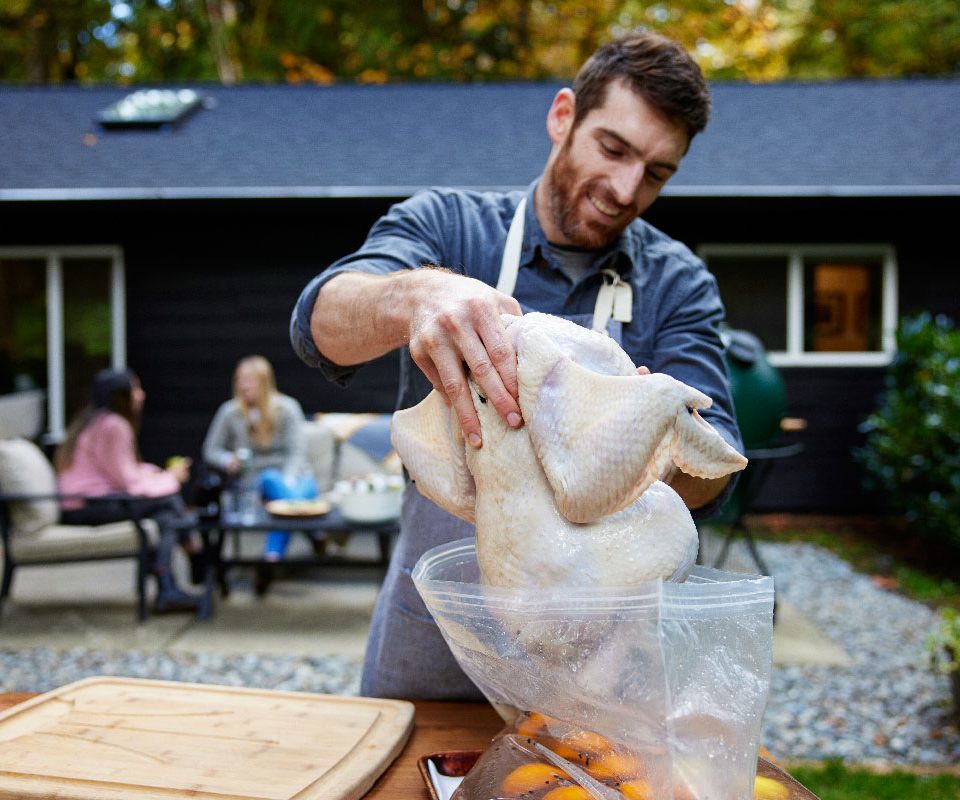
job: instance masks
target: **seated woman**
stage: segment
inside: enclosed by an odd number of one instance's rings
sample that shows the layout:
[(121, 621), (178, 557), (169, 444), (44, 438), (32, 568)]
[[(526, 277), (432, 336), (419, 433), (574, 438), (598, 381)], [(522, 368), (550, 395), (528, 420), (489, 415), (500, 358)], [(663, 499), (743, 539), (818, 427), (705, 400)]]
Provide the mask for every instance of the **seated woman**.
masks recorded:
[[(277, 391), (273, 368), (267, 359), (254, 355), (242, 359), (235, 368), (233, 379), (233, 398), (223, 403), (214, 416), (203, 445), (203, 456), (205, 463), (234, 477), (239, 477), (241, 469), (250, 473), (264, 500), (283, 499), (311, 499), (317, 496), (316, 479), (305, 473), (301, 432), (304, 416), (301, 406), (296, 400)], [(264, 557), (266, 561), (280, 561), (289, 542), (289, 532), (270, 531), (266, 539)], [(259, 589), (264, 591), (269, 580), (267, 571), (261, 570), (258, 574)], [(323, 542), (315, 542), (318, 550)]]
[[(159, 582), (154, 608), (155, 613), (198, 609), (201, 599), (181, 590), (175, 580), (171, 567), (173, 549), (179, 537), (172, 525), (186, 511), (179, 491), (189, 476), (190, 460), (179, 460), (166, 469), (141, 461), (137, 439), (146, 394), (134, 372), (107, 369), (98, 372), (93, 381), (90, 403), (70, 422), (64, 442), (57, 448), (54, 458), (59, 493), (104, 499), (88, 503), (78, 499), (62, 501), (62, 520), (68, 524), (96, 525), (130, 518), (130, 500), (110, 496), (122, 495), (133, 497), (136, 510), (141, 516), (154, 519), (159, 527), (160, 539), (152, 569)], [(191, 542), (188, 534), (183, 534), (183, 546), (192, 557), (199, 557), (200, 545)]]

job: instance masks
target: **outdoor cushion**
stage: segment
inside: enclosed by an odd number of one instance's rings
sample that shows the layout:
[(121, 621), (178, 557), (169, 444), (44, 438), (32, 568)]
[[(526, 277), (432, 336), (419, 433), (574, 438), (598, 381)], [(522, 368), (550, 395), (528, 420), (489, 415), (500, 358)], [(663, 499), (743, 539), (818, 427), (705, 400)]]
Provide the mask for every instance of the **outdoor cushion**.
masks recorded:
[(4, 395), (0, 395), (0, 438), (5, 439), (20, 437), (29, 439), (38, 436), (41, 432), (43, 427), (46, 395), (44, 390), (33, 389)]
[(319, 486), (328, 487), (339, 480), (375, 473), (398, 474), (402, 471), (400, 461), (390, 442), (390, 415), (366, 413), (328, 413), (316, 415), (314, 419), (303, 424), (305, 458), (315, 474)]
[[(75, 525), (50, 525), (32, 535), (13, 538), (11, 545), (14, 557), (20, 565), (38, 561), (76, 558), (94, 558), (118, 554), (134, 555), (140, 545), (135, 526), (131, 521), (120, 521), (95, 526)], [(158, 538), (158, 528), (153, 520), (146, 519), (141, 522), (151, 543), (155, 544)]]
[[(0, 440), (0, 491), (9, 494), (38, 494), (51, 495), (57, 492), (55, 473), (52, 466), (39, 447), (25, 439)], [(59, 521), (59, 506), (56, 500), (16, 501), (10, 504), (12, 528), (15, 534), (30, 534)]]

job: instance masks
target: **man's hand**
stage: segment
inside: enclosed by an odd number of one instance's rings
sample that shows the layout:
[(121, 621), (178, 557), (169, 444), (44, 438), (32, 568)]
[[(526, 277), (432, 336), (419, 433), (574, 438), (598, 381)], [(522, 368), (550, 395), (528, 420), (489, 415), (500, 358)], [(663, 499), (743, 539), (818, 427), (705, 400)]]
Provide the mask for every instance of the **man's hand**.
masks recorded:
[(421, 301), (414, 307), (410, 325), (409, 348), (414, 362), (420, 367), (436, 390), (445, 397), (457, 416), (466, 439), (475, 447), (481, 446), (480, 426), (470, 393), (467, 372), (507, 424), (514, 428), (522, 426), (522, 416), (517, 402), (518, 392), (516, 352), (500, 318), (500, 313), (521, 314), (517, 300), (477, 280), (436, 269), (421, 270), (423, 281)]
[(466, 439), (476, 448), (482, 445), (480, 425), (469, 390), (468, 373), (507, 424), (514, 428), (522, 425), (522, 416), (517, 401), (516, 352), (500, 318), (500, 314), (522, 314), (517, 301), (480, 281), (437, 268), (423, 268), (379, 276), (345, 272), (330, 280), (320, 291), (311, 321), (315, 342), (322, 353), (337, 364), (361, 363), (407, 343), (414, 361), (455, 412)]

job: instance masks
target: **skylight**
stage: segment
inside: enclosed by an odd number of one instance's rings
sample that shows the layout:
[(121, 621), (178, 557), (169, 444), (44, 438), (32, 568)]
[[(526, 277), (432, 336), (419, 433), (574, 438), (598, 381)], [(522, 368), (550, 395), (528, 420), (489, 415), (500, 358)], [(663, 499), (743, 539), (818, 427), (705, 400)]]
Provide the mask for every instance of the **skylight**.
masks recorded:
[(202, 98), (197, 92), (191, 89), (167, 90), (149, 89), (136, 91), (99, 112), (98, 120), (102, 126), (109, 128), (136, 127), (156, 127), (176, 124), (201, 106)]

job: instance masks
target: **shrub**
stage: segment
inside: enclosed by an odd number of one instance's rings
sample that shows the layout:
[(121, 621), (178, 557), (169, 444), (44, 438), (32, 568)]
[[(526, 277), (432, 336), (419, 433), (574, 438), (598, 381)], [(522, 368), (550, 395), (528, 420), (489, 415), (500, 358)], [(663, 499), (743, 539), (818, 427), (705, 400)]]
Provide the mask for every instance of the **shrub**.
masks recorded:
[(960, 614), (954, 609), (948, 608), (941, 611), (939, 627), (933, 632), (928, 635), (925, 641), (925, 647), (928, 654), (931, 668), (938, 673), (949, 675), (960, 671)]
[(942, 610), (939, 627), (927, 636), (925, 644), (931, 669), (939, 673), (949, 676), (954, 705), (953, 710), (958, 722), (960, 722), (960, 614), (953, 607)]
[(902, 320), (897, 333), (898, 351), (889, 369), (878, 408), (862, 423), (860, 430), (867, 434), (864, 446), (855, 450), (854, 456), (865, 468), (867, 489), (882, 493), (893, 510), (904, 514), (908, 520), (917, 522), (919, 531), (941, 537), (960, 548), (960, 333), (949, 318), (922, 313)]

